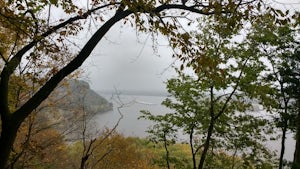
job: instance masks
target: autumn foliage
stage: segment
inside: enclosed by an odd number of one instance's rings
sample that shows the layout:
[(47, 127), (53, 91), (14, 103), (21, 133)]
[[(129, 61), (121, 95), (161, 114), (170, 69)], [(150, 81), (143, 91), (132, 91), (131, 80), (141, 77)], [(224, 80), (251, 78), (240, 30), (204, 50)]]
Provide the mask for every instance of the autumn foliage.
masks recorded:
[[(62, 0), (0, 0), (0, 110), (1, 124), (0, 147), (0, 168), (5, 169), (10, 166), (22, 166), (30, 168), (37, 167), (42, 163), (47, 164), (56, 159), (50, 157), (53, 153), (62, 154), (64, 145), (56, 130), (50, 129), (40, 130), (35, 125), (35, 114), (56, 87), (67, 77), (73, 74), (85, 61), (110, 30), (115, 24), (129, 25), (139, 33), (148, 33), (152, 35), (154, 40), (160, 35), (166, 36), (176, 58), (182, 62), (181, 71), (185, 66), (190, 67), (198, 73), (205, 72), (202, 66), (206, 64), (207, 68), (215, 66), (202, 50), (206, 48), (205, 44), (199, 46), (192, 34), (187, 31), (186, 27), (194, 29), (193, 24), (201, 18), (212, 16), (215, 27), (223, 31), (224, 36), (232, 32), (237, 33), (243, 26), (257, 22), (256, 18), (265, 13), (274, 19), (273, 25), (283, 25), (294, 19), (297, 28), (299, 21), (299, 13), (290, 14), (274, 8), (262, 0), (229, 0), (225, 1), (209, 0), (107, 0), (88, 0), (80, 5), (82, 1)], [(118, 156), (123, 153), (116, 150), (123, 146), (127, 147), (129, 157), (133, 159), (137, 164), (126, 161), (130, 167), (144, 166), (143, 162), (136, 158), (134, 148), (130, 147), (122, 137), (115, 137), (124, 143), (102, 152), (97, 148), (98, 157), (103, 157), (108, 150)], [(95, 23), (95, 29), (83, 44), (79, 45), (70, 39), (85, 31), (89, 21)], [(297, 126), (297, 142), (295, 163), (300, 164), (300, 122)], [(217, 70), (205, 73), (212, 73), (210, 78), (216, 78), (215, 73), (221, 78), (227, 73)], [(120, 156), (120, 162), (125, 166), (124, 161), (128, 160), (126, 156)], [(242, 52), (238, 52), (237, 58), (243, 60)], [(98, 140), (93, 138), (90, 143), (96, 144)], [(82, 160), (88, 164), (92, 166), (92, 162)], [(67, 162), (58, 164), (57, 168), (62, 164), (69, 164)], [(300, 120), (300, 112), (296, 117)], [(52, 138), (56, 140), (48, 144)], [(97, 162), (101, 164), (105, 168), (105, 163)], [(293, 80), (300, 78), (296, 72), (297, 76)], [(248, 81), (244, 84), (252, 84)], [(110, 143), (106, 143), (109, 149)], [(204, 158), (200, 164), (204, 164)], [(222, 82), (219, 78), (215, 80)], [(251, 68), (246, 70), (251, 72)]]

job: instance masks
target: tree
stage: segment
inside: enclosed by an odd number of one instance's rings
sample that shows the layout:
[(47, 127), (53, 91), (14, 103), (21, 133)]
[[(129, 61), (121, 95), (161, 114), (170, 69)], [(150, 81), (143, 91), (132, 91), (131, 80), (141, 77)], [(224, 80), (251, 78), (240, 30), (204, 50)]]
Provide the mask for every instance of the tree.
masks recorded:
[[(196, 51), (201, 51), (200, 55), (192, 55), (186, 64), (196, 72), (192, 75), (187, 75), (178, 70), (178, 78), (168, 80), (167, 84), (167, 88), (172, 97), (165, 100), (162, 104), (167, 107), (174, 110), (174, 113), (168, 113), (161, 115), (153, 115), (149, 112), (144, 111), (142, 117), (153, 121), (157, 123), (151, 131), (155, 130), (157, 132), (149, 132), (162, 140), (166, 142), (165, 135), (171, 135), (178, 130), (182, 130), (184, 134), (188, 135), (194, 169), (201, 169), (205, 167), (209, 167), (206, 158), (223, 149), (234, 151), (233, 160), (236, 154), (242, 154), (246, 165), (260, 167), (266, 164), (272, 156), (262, 144), (265, 137), (261, 135), (262, 129), (268, 124), (268, 120), (259, 116), (254, 113), (248, 112), (252, 104), (252, 92), (254, 88), (265, 88), (260, 84), (255, 83), (266, 66), (259, 59), (258, 52), (258, 48), (247, 39), (242, 42), (233, 42), (233, 39), (239, 31), (240, 27), (234, 27), (230, 32), (221, 28), (226, 24), (222, 23), (216, 24), (207, 19), (207, 21), (200, 21), (199, 32), (194, 32), (197, 34), (194, 47)], [(197, 135), (200, 139), (194, 139)], [(213, 163), (210, 167), (214, 168)], [(196, 160), (199, 156), (199, 162)], [(249, 152), (249, 149), (254, 150)]]
[(269, 57), (272, 64), (273, 73), (268, 76), (269, 80), (274, 79), (278, 84), (279, 85), (273, 88), (276, 89), (276, 93), (273, 94), (278, 104), (273, 106), (273, 109), (277, 109), (279, 116), (275, 120), (277, 127), (281, 128), (282, 132), (281, 145), (281, 150), (279, 164), (279, 169), (283, 168), (283, 159), (285, 148), (285, 144), (286, 134), (289, 130), (294, 131), (295, 127), (295, 117), (297, 117), (294, 104), (295, 98), (296, 100), (294, 93), (295, 91), (292, 86), (290, 79), (290, 73), (289, 69), (291, 70), (297, 69), (293, 65), (289, 63), (289, 60), (293, 60), (292, 55), (293, 51), (290, 50), (294, 42), (292, 32), (288, 26), (283, 27), (279, 27), (278, 36), (282, 41), (289, 40), (282, 43), (278, 40), (278, 48), (277, 46), (278, 51), (275, 52), (276, 58), (272, 53)]
[(157, 144), (161, 142), (163, 143), (163, 145), (165, 152), (164, 160), (166, 163), (166, 168), (170, 169), (172, 165), (171, 162), (175, 160), (171, 160), (171, 155), (168, 147), (172, 144), (175, 143), (176, 137), (176, 132), (178, 132), (178, 127), (172, 122), (173, 118), (171, 114), (162, 115), (158, 115), (154, 116), (150, 112), (146, 111), (141, 111), (143, 115), (138, 118), (144, 118), (152, 121), (156, 123), (155, 125), (154, 125), (148, 130), (147, 131), (150, 135), (149, 139), (153, 142)]
[(26, 120), (26, 122), (22, 125), (15, 142), (13, 152), (11, 156), (10, 162), (8, 166), (12, 169), (15, 168), (33, 168), (31, 169), (44, 167), (51, 168), (66, 168), (70, 163), (67, 154), (67, 145), (64, 141), (62, 135), (56, 130), (52, 128), (42, 129), (35, 126), (37, 124), (31, 124), (31, 122)]
[[(64, 113), (58, 110), (61, 105), (71, 104), (68, 98), (71, 94), (71, 93), (67, 92), (69, 85), (63, 82), (41, 105), (30, 114), (25, 120), (18, 131), (17, 135), (8, 163), (7, 168), (13, 169), (14, 168), (37, 168), (41, 167), (56, 168), (65, 168), (70, 165), (67, 155), (67, 145), (65, 141), (66, 137), (63, 137), (74, 133), (75, 124), (79, 122), (77, 118), (81, 118), (82, 114), (74, 113), (79, 111), (78, 106), (66, 108), (65, 111), (69, 111), (69, 117), (64, 117)], [(10, 100), (15, 109), (21, 104), (24, 98), (19, 95), (24, 95), (24, 92), (30, 92), (31, 88), (26, 88), (26, 82), (25, 80), (14, 76), (16, 88), (10, 92)], [(69, 122), (65, 121), (72, 120), (73, 125)], [(72, 93), (79, 92), (77, 88), (77, 91), (71, 91)], [(65, 126), (61, 127), (62, 123)], [(80, 93), (86, 93), (85, 91)], [(58, 101), (61, 104), (57, 104)]]
[[(262, 4), (258, 1), (248, 1), (248, 0), (220, 2), (221, 1), (191, 1), (183, 4), (176, 0), (163, 0), (159, 1), (153, 0), (148, 1), (141, 0), (137, 1), (123, 0), (93, 0), (86, 9), (76, 5), (73, 1), (55, 0), (46, 1), (42, 0), (10, 0), (12, 1), (1, 0), (0, 21), (0, 26), (10, 35), (13, 41), (7, 39), (3, 42), (9, 42), (1, 46), (0, 102), (1, 126), (0, 149), (0, 168), (5, 168), (17, 132), (21, 124), (31, 113), (36, 108), (44, 101), (63, 78), (69, 75), (82, 65), (82, 64), (89, 56), (98, 43), (110, 29), (113, 25), (122, 20), (136, 27), (137, 31), (146, 32), (159, 32), (164, 35), (169, 35), (174, 42), (179, 40), (184, 43), (188, 41), (186, 34), (182, 33), (180, 23), (175, 16), (168, 12), (174, 9), (204, 15), (209, 15), (214, 14), (219, 15), (233, 13), (228, 17), (232, 18), (230, 25), (240, 22), (242, 17), (247, 17), (255, 7), (256, 3)], [(28, 95), (28, 99), (15, 110), (11, 110), (8, 99), (12, 76), (18, 74), (20, 70), (17, 68), (23, 68), (26, 63), (32, 63), (31, 66), (21, 70), (31, 79), (30, 84), (36, 91)], [(70, 36), (76, 36), (83, 28), (83, 23), (89, 18), (97, 20), (101, 26), (99, 28), (79, 51), (74, 52), (70, 49), (73, 44), (69, 42), (66, 38)], [(66, 19), (53, 20), (52, 13), (54, 9), (53, 6), (58, 10), (67, 15)], [(113, 15), (107, 19), (108, 13)], [(182, 12), (180, 16), (186, 16)], [(184, 49), (184, 52), (189, 50)]]
[(298, 168), (300, 165), (300, 97), (299, 99), (300, 93), (300, 79), (299, 72), (300, 50), (298, 45), (296, 49), (295, 48), (295, 53), (293, 54), (291, 59), (292, 69), (288, 69), (289, 73), (288, 75), (290, 76), (289, 80), (291, 83), (291, 87), (293, 90), (293, 95), (296, 100), (295, 104), (296, 116), (296, 125), (295, 123), (296, 131), (296, 143), (294, 157), (293, 164), (293, 168)]
[[(285, 142), (287, 131), (295, 132), (295, 124), (299, 123), (296, 121), (297, 113), (297, 109), (295, 106), (298, 96), (298, 83), (297, 76), (295, 73), (298, 69), (296, 54), (297, 53), (298, 43), (296, 38), (298, 33), (295, 28), (295, 24), (288, 18), (282, 18), (285, 23), (284, 25), (278, 23), (276, 19), (268, 14), (264, 14), (253, 26), (252, 34), (248, 37), (252, 39), (252, 43), (256, 44), (259, 48), (260, 52), (257, 53), (261, 58), (265, 60), (266, 67), (265, 72), (260, 79), (260, 83), (268, 87), (260, 93), (258, 97), (261, 103), (274, 119), (275, 126), (280, 129), (282, 134), (281, 139), (281, 146), (278, 169), (284, 168), (284, 160), (283, 158), (285, 150)], [(296, 147), (296, 152), (298, 151)]]
[[(169, 162), (172, 153), (167, 147), (171, 143), (176, 141), (176, 135), (178, 131), (182, 131), (189, 138), (188, 142), (190, 145), (193, 168), (216, 167), (214, 161), (218, 161), (218, 155), (213, 155), (219, 153), (223, 150), (228, 152), (233, 151), (232, 159), (234, 159), (230, 164), (230, 168), (235, 166), (236, 154), (244, 155), (240, 157), (243, 161), (246, 168), (253, 165), (257, 167), (265, 165), (272, 156), (262, 144), (262, 142), (265, 138), (261, 135), (262, 129), (267, 125), (267, 120), (258, 117), (250, 113), (245, 113), (249, 103), (243, 103), (243, 96), (239, 93), (237, 96), (242, 100), (236, 100), (236, 97), (226, 103), (226, 97), (223, 99), (215, 93), (216, 97), (213, 101), (213, 105), (214, 111), (212, 111), (210, 97), (212, 94), (207, 94), (207, 90), (203, 90), (202, 85), (202, 79), (194, 78), (186, 76), (181, 76), (177, 79), (170, 79), (168, 82), (168, 90), (176, 100), (169, 98), (165, 100), (162, 104), (169, 108), (174, 109), (175, 113), (167, 113), (163, 115), (154, 115), (144, 110), (142, 117), (154, 121), (156, 124), (148, 131), (152, 138), (157, 142), (161, 142), (165, 145), (167, 166), (170, 166)], [(226, 104), (227, 108), (221, 111)], [(207, 161), (208, 156), (212, 161)], [(249, 152), (249, 149), (254, 150)]]

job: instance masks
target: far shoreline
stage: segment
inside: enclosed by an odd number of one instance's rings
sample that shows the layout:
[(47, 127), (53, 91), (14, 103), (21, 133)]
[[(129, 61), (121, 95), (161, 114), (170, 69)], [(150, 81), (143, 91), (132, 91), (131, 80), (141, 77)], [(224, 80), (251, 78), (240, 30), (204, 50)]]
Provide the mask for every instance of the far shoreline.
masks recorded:
[(160, 96), (165, 97), (169, 96), (169, 93), (165, 91), (150, 91), (134, 90), (121, 90), (117, 91), (109, 90), (97, 90), (96, 92), (101, 95), (101, 94), (108, 95), (130, 95), (147, 96)]

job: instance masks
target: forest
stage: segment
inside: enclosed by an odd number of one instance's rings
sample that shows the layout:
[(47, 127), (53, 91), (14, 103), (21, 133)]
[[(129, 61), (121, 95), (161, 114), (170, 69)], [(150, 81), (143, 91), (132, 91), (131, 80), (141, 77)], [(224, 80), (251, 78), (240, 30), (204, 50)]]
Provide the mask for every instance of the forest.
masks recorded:
[[(300, 169), (300, 38), (299, 34), (300, 14), (300, 1), (291, 2), (270, 0), (0, 0), (0, 125), (0, 169), (76, 168), (80, 169), (101, 168), (171, 169), (175, 168), (192, 169), (262, 169), (285, 168)], [(88, 129), (88, 120), (93, 117), (87, 112), (97, 109), (102, 103), (89, 99), (99, 106), (86, 108), (83, 100), (77, 100), (75, 104), (62, 104), (61, 99), (67, 98), (71, 93), (67, 89), (72, 87), (67, 81), (79, 78), (84, 70), (81, 66), (116, 24), (126, 25), (140, 34), (148, 34), (153, 40), (153, 51), (157, 50), (157, 42), (161, 36), (166, 38), (175, 58), (179, 61), (181, 65), (172, 65), (178, 75), (166, 81), (169, 96), (161, 104), (174, 111), (158, 114), (142, 109), (140, 119), (146, 119), (155, 123), (147, 131), (149, 136), (145, 138), (126, 137), (116, 131), (119, 121), (111, 128), (105, 128), (93, 135)], [(88, 40), (81, 46), (71, 39), (87, 31), (92, 23), (98, 29), (88, 34)], [(269, 140), (280, 140), (280, 150), (277, 154), (268, 149), (264, 143)], [(285, 146), (295, 146), (293, 161), (284, 160)], [(177, 136), (178, 131), (189, 136), (187, 142), (179, 142)], [(296, 145), (286, 145), (286, 135), (292, 133)], [(254, 111), (254, 103), (259, 105), (264, 111), (263, 115)], [(84, 93), (75, 93), (83, 98), (90, 97)], [(106, 103), (105, 109), (111, 109), (110, 104)], [(67, 92), (60, 92), (62, 87)], [(64, 108), (69, 110), (61, 113)]]

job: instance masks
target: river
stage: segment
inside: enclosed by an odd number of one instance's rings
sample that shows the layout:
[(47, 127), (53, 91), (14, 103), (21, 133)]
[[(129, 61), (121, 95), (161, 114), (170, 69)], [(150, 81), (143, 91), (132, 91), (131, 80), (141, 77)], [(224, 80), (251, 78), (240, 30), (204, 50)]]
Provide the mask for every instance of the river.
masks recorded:
[[(111, 128), (115, 126), (119, 119), (121, 119), (117, 127), (117, 131), (125, 136), (147, 137), (147, 128), (153, 124), (151, 121), (146, 120), (137, 118), (141, 115), (140, 110), (148, 110), (152, 113), (157, 114), (162, 114), (166, 112), (171, 112), (173, 111), (161, 105), (161, 103), (167, 96), (156, 96), (134, 95), (123, 95), (115, 96), (99, 93), (109, 101), (113, 103), (114, 107), (113, 111), (105, 112), (107, 113), (97, 114), (94, 118), (96, 128), (100, 130), (106, 127)], [(285, 157), (288, 160), (292, 160), (294, 151), (295, 142), (293, 138), (292, 134), (288, 134), (286, 142), (286, 146)], [(265, 145), (272, 150), (278, 151), (277, 154), (279, 154), (280, 146), (280, 141), (268, 141)], [(179, 136), (184, 142), (187, 138), (183, 136)]]

